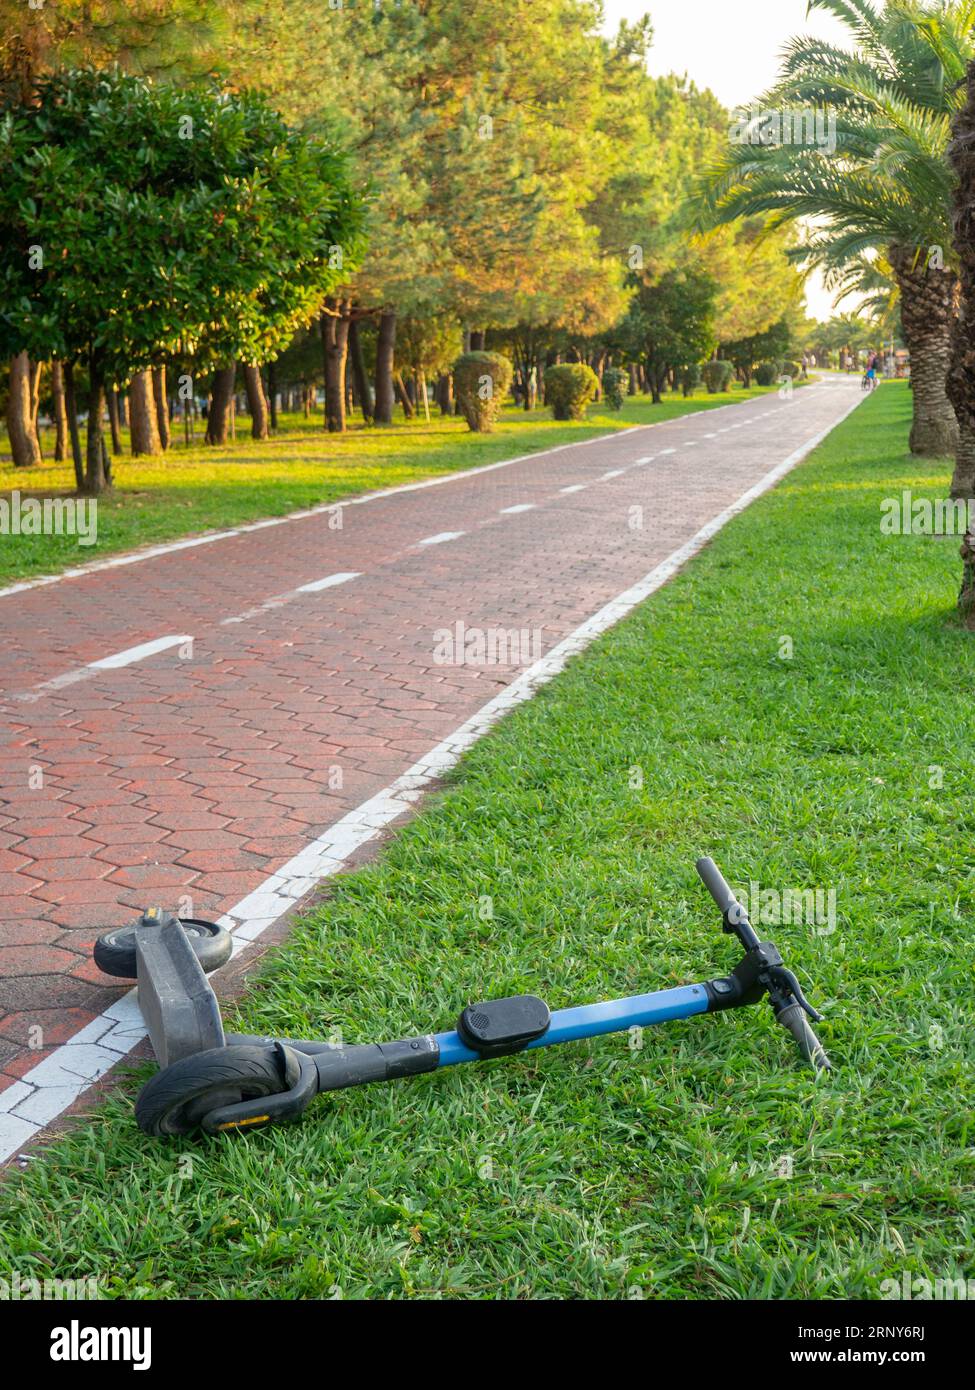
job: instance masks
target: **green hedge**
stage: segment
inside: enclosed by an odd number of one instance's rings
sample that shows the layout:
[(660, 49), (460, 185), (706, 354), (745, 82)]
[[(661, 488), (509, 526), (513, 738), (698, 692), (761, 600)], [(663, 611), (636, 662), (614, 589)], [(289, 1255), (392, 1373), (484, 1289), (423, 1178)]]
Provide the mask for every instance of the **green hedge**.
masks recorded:
[(513, 375), (513, 368), (509, 359), (496, 352), (476, 351), (463, 354), (455, 361), (453, 368), (455, 392), (458, 408), (465, 418), (470, 429), (476, 432), (490, 432), (500, 412)]
[(604, 370), (602, 384), (605, 401), (612, 409), (619, 411), (623, 405), (628, 392), (628, 372), (621, 368), (615, 367), (609, 367)]
[(598, 378), (589, 366), (579, 363), (556, 365), (548, 368), (544, 374), (545, 402), (552, 408), (555, 420), (571, 420), (584, 418), (585, 408), (593, 398), (598, 388)]
[(684, 397), (691, 395), (700, 385), (702, 381), (702, 369), (700, 364), (694, 363), (683, 367), (680, 372), (679, 382)]
[(707, 391), (711, 394), (728, 391), (734, 375), (734, 366), (730, 361), (719, 359), (712, 359), (705, 363), (703, 369), (703, 376)]

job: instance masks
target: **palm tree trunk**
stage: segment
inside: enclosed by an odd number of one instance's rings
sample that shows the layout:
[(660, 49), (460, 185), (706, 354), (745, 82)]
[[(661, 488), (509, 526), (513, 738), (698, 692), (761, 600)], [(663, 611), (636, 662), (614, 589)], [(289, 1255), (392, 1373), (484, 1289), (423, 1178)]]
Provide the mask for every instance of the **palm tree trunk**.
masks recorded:
[[(966, 501), (970, 519), (975, 499), (975, 62), (970, 62), (967, 71), (967, 100), (954, 119), (949, 155), (957, 180), (953, 206), (953, 237), (960, 264), (960, 301), (952, 337), (951, 363), (947, 379), (947, 388), (959, 426), (959, 438), (951, 490), (952, 497)], [(963, 571), (958, 603), (960, 612), (970, 627), (975, 627), (975, 527), (969, 524), (961, 548)]]
[(14, 467), (29, 467), (41, 462), (41, 453), (39, 443), (33, 421), (31, 364), (26, 352), (22, 352), (10, 360), (9, 390), (6, 415), (6, 421)]
[(947, 393), (946, 382), (951, 351), (951, 336), (957, 308), (959, 289), (958, 277), (952, 270), (928, 266), (913, 247), (891, 247), (888, 254), (900, 291), (903, 335), (910, 353), (913, 411), (910, 445), (911, 453), (941, 457), (953, 455), (958, 445), (958, 424)]

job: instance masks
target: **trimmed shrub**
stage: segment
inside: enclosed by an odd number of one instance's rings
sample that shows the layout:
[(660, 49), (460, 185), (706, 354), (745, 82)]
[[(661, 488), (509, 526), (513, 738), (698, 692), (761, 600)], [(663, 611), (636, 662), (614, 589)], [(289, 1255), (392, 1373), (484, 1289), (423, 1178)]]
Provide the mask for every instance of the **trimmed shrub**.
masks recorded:
[(581, 363), (551, 365), (544, 374), (545, 403), (552, 407), (554, 418), (558, 420), (583, 419), (586, 407), (598, 388), (598, 378), (590, 367)]
[(764, 361), (758, 365), (755, 371), (755, 377), (756, 383), (760, 386), (767, 387), (773, 385), (777, 379), (779, 372), (778, 364), (773, 361)]
[(703, 369), (703, 376), (707, 391), (711, 394), (728, 391), (734, 375), (734, 366), (730, 361), (719, 359), (712, 359), (705, 363)]
[(603, 390), (605, 401), (612, 409), (619, 411), (622, 407), (628, 393), (629, 375), (624, 369), (616, 367), (608, 367), (603, 374)]
[(679, 376), (679, 383), (684, 397), (691, 395), (702, 384), (702, 369), (699, 362), (682, 367)]
[(794, 380), (798, 378), (801, 374), (801, 364), (793, 361), (785, 360), (780, 364), (780, 374), (788, 376)]
[(455, 393), (458, 409), (464, 415), (471, 432), (490, 432), (500, 412), (513, 375), (513, 368), (509, 359), (498, 353), (483, 351), (472, 351), (459, 356), (453, 366)]

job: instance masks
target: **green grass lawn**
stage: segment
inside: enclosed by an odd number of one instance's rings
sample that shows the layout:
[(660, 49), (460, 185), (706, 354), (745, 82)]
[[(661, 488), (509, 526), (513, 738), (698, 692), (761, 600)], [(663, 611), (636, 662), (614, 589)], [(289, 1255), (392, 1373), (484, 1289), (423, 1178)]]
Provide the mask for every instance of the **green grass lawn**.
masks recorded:
[[(602, 406), (591, 406), (585, 422), (554, 422), (549, 411), (507, 408), (492, 434), (471, 434), (462, 418), (443, 418), (434, 410), (430, 421), (397, 419), (393, 427), (365, 429), (360, 422), (344, 435), (326, 434), (320, 412), (306, 420), (297, 415), (282, 416), (280, 433), (268, 442), (249, 440), (249, 419), (237, 418), (237, 441), (216, 449), (183, 446), (181, 428), (175, 426), (173, 448), (165, 456), (115, 459), (116, 487), (98, 501), (98, 543), (80, 547), (73, 536), (0, 536), (0, 582), (40, 576), (139, 546), (274, 516), (365, 492), (481, 465), (640, 424), (647, 424), (765, 394), (776, 387), (743, 389), (736, 383), (731, 394), (668, 396), (656, 407), (647, 396), (630, 398), (618, 414)], [(8, 457), (0, 460), (0, 498), (16, 489), (25, 495), (69, 495), (75, 485), (71, 464), (47, 462), (32, 470), (13, 469)], [(53, 456), (53, 434), (47, 430), (41, 443), (47, 460)]]
[(556, 1007), (725, 974), (737, 955), (692, 867), (696, 855), (710, 851), (735, 886), (835, 888), (836, 931), (789, 925), (766, 928), (829, 1018), (819, 1029), (838, 1070), (818, 1084), (765, 1006), (648, 1029), (636, 1051), (625, 1034), (319, 1099), (299, 1127), (216, 1140), (148, 1141), (135, 1129), (131, 1106), (139, 1076), (0, 1190), (0, 1274), (98, 1278), (108, 1296), (275, 1297), (875, 1298), (884, 1279), (972, 1277), (975, 1152), (970, 1004), (975, 962), (972, 861), (975, 640), (951, 619), (959, 568), (955, 541), (881, 536), (880, 500), (902, 490), (943, 495), (948, 468), (908, 456), (909, 393), (897, 384), (880, 389), (795, 472), (733, 523), (680, 575), (488, 736), (374, 864), (339, 881), (265, 967), (230, 1027), (362, 1041), (448, 1028), (467, 999), (532, 990)]

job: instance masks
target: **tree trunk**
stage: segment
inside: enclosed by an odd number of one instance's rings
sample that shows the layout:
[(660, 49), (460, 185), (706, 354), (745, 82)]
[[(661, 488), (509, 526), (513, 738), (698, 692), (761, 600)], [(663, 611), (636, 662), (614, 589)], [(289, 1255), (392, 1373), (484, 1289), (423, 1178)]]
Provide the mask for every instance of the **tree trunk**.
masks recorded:
[(65, 405), (75, 478), (76, 488), (79, 492), (83, 491), (85, 485), (84, 466), (77, 415), (77, 408), (74, 379), (74, 364), (66, 361), (63, 369)]
[(54, 454), (55, 462), (67, 460), (69, 445), (67, 414), (65, 402), (63, 364), (55, 359), (51, 365), (51, 380), (53, 412), (56, 435)]
[(325, 396), (325, 428), (330, 432), (345, 432), (346, 403), (345, 380), (350, 320), (348, 302), (326, 299), (326, 308), (321, 317), (320, 324), (323, 349)]
[(107, 391), (107, 397), (113, 455), (121, 455), (123, 451), (121, 434), (119, 405), (120, 397), (117, 388), (113, 383)]
[(953, 119), (952, 138), (948, 151), (956, 178), (952, 212), (953, 238), (960, 266), (960, 290), (958, 311), (953, 326), (947, 389), (960, 430), (951, 489), (952, 498), (966, 501), (969, 521), (961, 548), (963, 570), (958, 602), (959, 611), (968, 626), (975, 629), (975, 527), (971, 522), (975, 506), (975, 65), (974, 61), (968, 63), (966, 100)]
[(30, 380), (30, 400), (31, 422), (35, 438), (38, 442), (38, 449), (42, 459), (43, 455), (41, 444), (41, 437), (38, 424), (42, 367), (42, 362), (33, 362)]
[(158, 455), (161, 451), (153, 388), (152, 372), (144, 370), (133, 376), (129, 388), (129, 410), (131, 451), (133, 455)]
[(443, 416), (452, 416), (455, 412), (452, 376), (450, 372), (444, 372), (439, 378), (437, 391), (439, 407)]
[(92, 355), (88, 360), (89, 382), (86, 460), (86, 471), (83, 490), (94, 497), (104, 491), (107, 481), (105, 464), (106, 458), (102, 429), (102, 416), (104, 408), (104, 369), (98, 358)]
[(887, 253), (900, 289), (902, 331), (910, 353), (912, 385), (913, 419), (909, 446), (913, 453), (940, 457), (953, 455), (958, 443), (958, 424), (946, 391), (946, 380), (950, 356), (951, 336), (958, 298), (958, 279), (953, 271), (929, 266), (913, 247), (891, 247)]
[(32, 386), (32, 369), (27, 353), (23, 352), (11, 359), (6, 421), (14, 467), (27, 467), (37, 465), (41, 460), (41, 451), (33, 419)]
[(208, 412), (205, 442), (211, 445), (226, 444), (228, 437), (230, 405), (234, 390), (236, 374), (236, 362), (215, 370), (211, 386), (211, 399)]
[(414, 417), (414, 409), (401, 374), (398, 370), (393, 376), (393, 380), (397, 396), (403, 409), (404, 414), (404, 418), (408, 420)]
[(270, 430), (275, 433), (278, 429), (277, 397), (278, 393), (276, 362), (272, 361), (267, 364), (267, 387), (266, 394), (268, 403)]
[(661, 389), (663, 380), (665, 373), (664, 369), (651, 368), (648, 373), (652, 402), (655, 404), (661, 404)]
[(268, 409), (259, 367), (252, 364), (245, 364), (243, 368), (244, 384), (248, 407), (252, 422), (251, 437), (256, 440), (266, 440), (269, 436), (269, 428)]
[(396, 325), (395, 310), (386, 310), (380, 315), (376, 351), (375, 386), (375, 420), (377, 424), (390, 425), (393, 419), (394, 395), (393, 373)]
[(354, 319), (350, 322), (348, 344), (352, 365), (354, 382), (364, 420), (368, 424), (372, 422), (375, 412), (375, 407), (372, 392), (366, 371), (358, 322)]
[(153, 390), (157, 428), (161, 449), (165, 452), (170, 446), (170, 427), (166, 369), (163, 365), (153, 369), (152, 374)]

